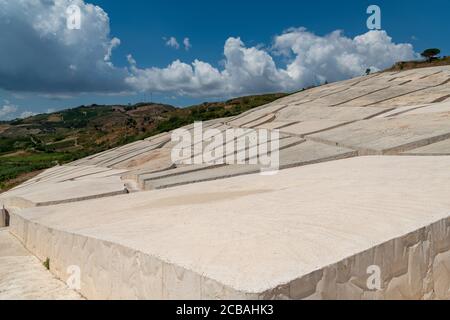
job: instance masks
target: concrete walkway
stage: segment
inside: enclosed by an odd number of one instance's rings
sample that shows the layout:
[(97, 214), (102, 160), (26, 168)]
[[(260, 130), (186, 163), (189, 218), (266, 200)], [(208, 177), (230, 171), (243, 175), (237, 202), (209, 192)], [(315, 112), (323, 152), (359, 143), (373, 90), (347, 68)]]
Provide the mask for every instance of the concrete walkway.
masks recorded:
[(66, 287), (64, 283), (56, 279), (43, 265), (39, 260), (28, 252), (20, 243), (16, 238), (11, 235), (7, 229), (0, 229), (0, 300), (79, 300), (83, 298), (80, 295)]

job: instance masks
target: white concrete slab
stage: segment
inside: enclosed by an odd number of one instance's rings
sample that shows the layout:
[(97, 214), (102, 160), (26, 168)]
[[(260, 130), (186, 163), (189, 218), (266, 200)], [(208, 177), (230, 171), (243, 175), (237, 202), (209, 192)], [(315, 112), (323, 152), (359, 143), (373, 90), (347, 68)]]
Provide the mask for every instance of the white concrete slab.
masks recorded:
[[(21, 238), (27, 235), (22, 223), (29, 220), (37, 229), (28, 235), (28, 244), (35, 247), (39, 256), (50, 256), (62, 270), (69, 256), (65, 248), (72, 243), (70, 257), (84, 269), (83, 292), (88, 298), (101, 297), (218, 298), (242, 297), (253, 298), (327, 298), (360, 297), (373, 298), (424, 297), (430, 290), (435, 295), (443, 292), (435, 281), (440, 280), (440, 261), (446, 261), (441, 254), (450, 250), (448, 225), (450, 213), (450, 157), (363, 157), (286, 170), (274, 176), (255, 175), (197, 184), (170, 189), (50, 207), (29, 209), (15, 213), (14, 230)], [(383, 269), (383, 289), (376, 294), (363, 287), (367, 278), (367, 268), (375, 263)], [(435, 267), (436, 272), (426, 288), (422, 275), (430, 265)], [(421, 255), (423, 237), (429, 240), (430, 255)], [(50, 238), (40, 226), (53, 230)], [(163, 283), (159, 290), (152, 290), (158, 283)], [(133, 291), (126, 290), (126, 285), (133, 285)], [(142, 273), (144, 264), (149, 271)], [(94, 276), (101, 270), (102, 277)]]
[(450, 155), (450, 139), (442, 141), (419, 148), (408, 151), (403, 154), (412, 155)]
[(123, 181), (117, 176), (112, 177), (106, 177), (91, 179), (77, 180), (73, 181), (40, 183), (32, 186), (14, 190), (5, 194), (0, 195), (0, 203), (6, 204), (7, 206), (22, 207), (45, 206), (61, 203), (81, 201), (96, 198), (112, 196), (127, 193)]
[(427, 114), (401, 116), (382, 119), (374, 119), (358, 122), (334, 129), (311, 135), (308, 137), (317, 141), (326, 142), (358, 150), (363, 154), (367, 153), (372, 154), (396, 154), (427, 145), (436, 142), (450, 138), (450, 113), (431, 113)]

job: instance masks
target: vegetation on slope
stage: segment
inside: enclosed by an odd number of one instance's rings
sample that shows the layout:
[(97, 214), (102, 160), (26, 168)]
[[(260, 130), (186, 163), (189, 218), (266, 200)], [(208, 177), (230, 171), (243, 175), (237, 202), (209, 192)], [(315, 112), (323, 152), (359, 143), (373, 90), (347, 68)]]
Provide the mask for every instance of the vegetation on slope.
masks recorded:
[(128, 106), (106, 106), (102, 105), (82, 106), (76, 108), (48, 114), (43, 114), (24, 119), (7, 122), (0, 122), (0, 193), (28, 179), (42, 170), (58, 164), (62, 164), (115, 147), (119, 146), (163, 132), (169, 131), (191, 123), (195, 121), (204, 121), (219, 118), (234, 116), (258, 106), (266, 104), (286, 95), (280, 93), (238, 98), (223, 102), (205, 103), (181, 109), (169, 105), (149, 103), (144, 103)]
[(138, 137), (139, 139), (158, 134), (163, 132), (167, 132), (192, 123), (198, 121), (206, 121), (214, 119), (236, 116), (242, 113), (259, 106), (267, 104), (287, 95), (283, 93), (277, 93), (275, 94), (271, 94), (252, 96), (243, 97), (229, 100), (225, 102), (216, 102), (210, 103), (206, 102), (202, 104), (189, 107), (185, 109), (178, 109), (174, 112), (170, 113), (170, 117), (166, 120), (159, 122), (155, 129), (150, 132), (150, 134)]
[(384, 71), (388, 72), (395, 71), (402, 71), (420, 68), (424, 68), (440, 66), (450, 65), (450, 57), (441, 57), (443, 58), (439, 58), (429, 59), (421, 61), (422, 60), (414, 61), (404, 61), (396, 63), (395, 65)]

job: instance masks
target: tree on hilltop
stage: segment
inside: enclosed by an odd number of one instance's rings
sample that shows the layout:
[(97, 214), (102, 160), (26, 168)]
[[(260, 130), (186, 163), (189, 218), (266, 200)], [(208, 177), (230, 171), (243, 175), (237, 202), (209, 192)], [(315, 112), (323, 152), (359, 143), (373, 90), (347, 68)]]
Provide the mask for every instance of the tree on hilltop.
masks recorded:
[(441, 50), (436, 48), (432, 48), (424, 51), (421, 55), (421, 56), (425, 58), (430, 62), (431, 62), (440, 54)]

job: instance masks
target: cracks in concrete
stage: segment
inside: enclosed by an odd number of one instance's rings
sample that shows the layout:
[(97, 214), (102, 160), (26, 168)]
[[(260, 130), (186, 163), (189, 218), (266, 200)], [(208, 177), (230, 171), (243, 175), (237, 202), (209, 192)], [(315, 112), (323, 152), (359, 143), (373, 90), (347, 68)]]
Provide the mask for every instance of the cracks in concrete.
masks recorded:
[(413, 142), (398, 146), (388, 149), (383, 150), (382, 154), (385, 155), (396, 155), (400, 153), (406, 152), (435, 143), (449, 139), (450, 139), (450, 133), (440, 135), (436, 136), (419, 140)]
[(431, 102), (432, 104), (435, 103), (439, 103), (444, 101), (450, 98), (450, 94), (448, 95), (446, 95), (439, 98)]
[(413, 93), (415, 93), (433, 88), (436, 88), (444, 85), (448, 83), (450, 83), (450, 78), (448, 79), (442, 83), (437, 85), (430, 86), (423, 88), (415, 90), (405, 93), (392, 97), (384, 99), (379, 101), (364, 105), (361, 107), (366, 107), (376, 105), (380, 103), (395, 99), (401, 97), (409, 95)]
[(443, 73), (442, 69), (441, 71), (438, 71), (438, 72), (423, 76), (424, 77), (418, 78), (421, 80), (425, 79), (429, 77), (431, 77), (435, 75)]
[(111, 197), (122, 195), (129, 193), (125, 185), (123, 191), (119, 191), (107, 193), (96, 195), (89, 196), (77, 198), (69, 199), (54, 201), (43, 202), (35, 203), (36, 207), (40, 207), (55, 206), (55, 205), (71, 203), (78, 202), (86, 201), (96, 199)]
[(375, 93), (391, 88), (391, 86), (387, 86), (389, 87), (384, 87), (380, 89), (375, 90), (359, 96), (355, 97), (339, 103), (338, 104), (330, 105), (330, 107), (334, 107), (342, 105), (347, 103), (358, 99), (369, 95)]

